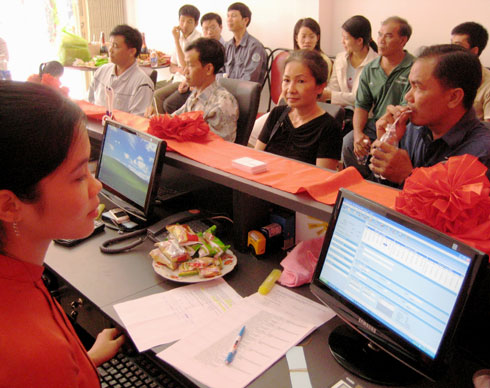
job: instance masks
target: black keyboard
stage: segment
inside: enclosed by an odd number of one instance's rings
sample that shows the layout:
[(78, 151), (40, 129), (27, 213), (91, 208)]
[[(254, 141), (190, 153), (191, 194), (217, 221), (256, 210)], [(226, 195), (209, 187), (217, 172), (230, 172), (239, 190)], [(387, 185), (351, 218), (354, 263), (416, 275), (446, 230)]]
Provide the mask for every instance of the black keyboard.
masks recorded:
[(118, 353), (114, 358), (98, 367), (98, 370), (102, 388), (197, 388), (197, 386), (186, 377), (169, 365), (151, 358), (145, 353), (137, 353), (133, 356), (123, 353)]

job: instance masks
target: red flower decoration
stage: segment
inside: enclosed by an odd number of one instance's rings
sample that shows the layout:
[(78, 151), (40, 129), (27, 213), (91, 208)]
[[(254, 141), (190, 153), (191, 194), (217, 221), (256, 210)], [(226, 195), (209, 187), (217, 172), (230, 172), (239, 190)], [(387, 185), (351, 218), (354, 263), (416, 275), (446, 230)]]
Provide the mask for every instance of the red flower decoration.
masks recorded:
[(160, 138), (174, 139), (180, 141), (202, 141), (209, 131), (209, 126), (203, 118), (203, 111), (196, 111), (194, 112), (189, 112), (174, 116), (171, 116), (167, 114), (154, 116), (150, 119), (148, 131), (151, 134)]
[(432, 227), (461, 240), (470, 245), (490, 254), (490, 183), (486, 175), (487, 168), (474, 156), (468, 154), (449, 158), (446, 163), (439, 163), (429, 168), (416, 168), (412, 174), (405, 182), (403, 190), (396, 199), (395, 209)]

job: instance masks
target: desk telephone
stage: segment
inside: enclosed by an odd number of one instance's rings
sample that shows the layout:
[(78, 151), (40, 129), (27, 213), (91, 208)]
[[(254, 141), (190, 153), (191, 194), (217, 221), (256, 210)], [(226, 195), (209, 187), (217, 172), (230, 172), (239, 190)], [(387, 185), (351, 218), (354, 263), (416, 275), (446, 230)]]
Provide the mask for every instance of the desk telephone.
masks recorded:
[[(166, 229), (164, 228), (168, 225), (176, 223), (183, 223), (197, 218), (201, 218), (202, 214), (199, 210), (193, 209), (191, 210), (179, 212), (166, 217), (152, 225), (146, 228), (125, 234), (125, 235), (105, 241), (100, 247), (101, 252), (109, 254), (125, 252), (141, 244), (147, 237), (154, 242), (160, 241), (159, 237)], [(114, 247), (110, 247), (114, 245), (135, 237), (139, 237), (137, 239), (124, 246)]]

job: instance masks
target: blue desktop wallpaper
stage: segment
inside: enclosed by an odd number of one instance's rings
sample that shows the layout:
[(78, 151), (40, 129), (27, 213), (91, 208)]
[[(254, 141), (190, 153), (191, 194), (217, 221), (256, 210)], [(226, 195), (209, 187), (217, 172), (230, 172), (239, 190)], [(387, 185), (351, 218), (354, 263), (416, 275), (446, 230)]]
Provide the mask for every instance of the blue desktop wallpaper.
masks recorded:
[(101, 161), (99, 169), (99, 179), (108, 186), (127, 197), (140, 206), (144, 206), (156, 153), (157, 148), (157, 144), (125, 131), (108, 125)]

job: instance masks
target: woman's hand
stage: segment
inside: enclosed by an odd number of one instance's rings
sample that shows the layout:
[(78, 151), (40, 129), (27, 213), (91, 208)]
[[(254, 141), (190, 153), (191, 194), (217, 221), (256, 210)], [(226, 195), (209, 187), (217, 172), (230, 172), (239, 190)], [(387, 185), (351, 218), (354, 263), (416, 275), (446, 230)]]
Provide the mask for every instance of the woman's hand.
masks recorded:
[(113, 328), (111, 329), (105, 329), (97, 335), (96, 341), (92, 347), (88, 352), (89, 356), (95, 365), (98, 366), (114, 357), (124, 342), (126, 338), (120, 334), (119, 330)]

